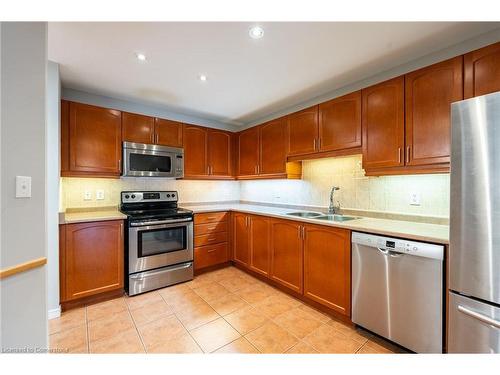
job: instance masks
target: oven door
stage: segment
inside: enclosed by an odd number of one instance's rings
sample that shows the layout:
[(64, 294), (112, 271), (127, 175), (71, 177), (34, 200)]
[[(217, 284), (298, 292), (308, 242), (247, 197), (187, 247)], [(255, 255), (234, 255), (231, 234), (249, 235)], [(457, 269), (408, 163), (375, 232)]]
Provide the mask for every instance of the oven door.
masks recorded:
[(186, 222), (175, 222), (164, 224), (159, 224), (133, 227), (129, 226), (129, 273), (134, 273), (177, 264), (187, 262), (193, 261), (193, 221)]
[(123, 176), (138, 177), (156, 177), (179, 178), (183, 177), (183, 154), (182, 149), (151, 145), (130, 144), (136, 147), (129, 147), (125, 141), (123, 150), (124, 156)]

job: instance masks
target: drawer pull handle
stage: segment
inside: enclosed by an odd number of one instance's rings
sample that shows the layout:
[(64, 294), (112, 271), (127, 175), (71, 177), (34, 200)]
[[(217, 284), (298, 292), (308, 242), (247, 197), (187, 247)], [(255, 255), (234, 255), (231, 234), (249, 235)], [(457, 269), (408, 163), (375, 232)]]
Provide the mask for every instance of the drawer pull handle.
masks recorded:
[(208, 241), (214, 241), (217, 239), (215, 238), (209, 238)]
[(217, 250), (215, 249), (210, 249), (212, 250), (208, 250), (207, 253), (215, 252)]

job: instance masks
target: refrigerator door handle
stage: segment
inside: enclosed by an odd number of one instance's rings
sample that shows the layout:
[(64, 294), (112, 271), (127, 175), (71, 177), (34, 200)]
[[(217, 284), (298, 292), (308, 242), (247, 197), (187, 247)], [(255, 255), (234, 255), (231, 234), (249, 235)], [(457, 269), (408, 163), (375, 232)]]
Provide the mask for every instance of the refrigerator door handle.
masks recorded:
[(492, 326), (500, 329), (500, 321), (498, 321), (482, 314), (476, 312), (468, 309), (460, 305), (458, 305), (458, 310), (463, 313), (476, 319), (482, 322)]

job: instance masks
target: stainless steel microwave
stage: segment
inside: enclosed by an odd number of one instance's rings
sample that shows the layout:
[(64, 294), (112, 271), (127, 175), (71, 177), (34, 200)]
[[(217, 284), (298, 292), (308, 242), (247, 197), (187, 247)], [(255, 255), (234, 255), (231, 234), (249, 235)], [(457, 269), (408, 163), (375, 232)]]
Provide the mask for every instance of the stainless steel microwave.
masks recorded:
[(184, 149), (157, 145), (127, 142), (123, 142), (123, 169), (122, 176), (129, 177), (153, 177), (176, 178), (182, 178), (184, 175)]

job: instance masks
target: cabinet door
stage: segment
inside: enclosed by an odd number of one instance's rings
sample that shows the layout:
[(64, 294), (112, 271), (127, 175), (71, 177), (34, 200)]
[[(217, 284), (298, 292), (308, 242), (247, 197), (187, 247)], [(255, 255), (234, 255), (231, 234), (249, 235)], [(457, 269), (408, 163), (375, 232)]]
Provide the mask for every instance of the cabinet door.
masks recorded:
[(464, 56), (464, 95), (465, 99), (500, 91), (500, 42), (496, 43), (469, 53)]
[(61, 140), (61, 147), (60, 151), (61, 165), (60, 164), (61, 171), (61, 175), (63, 175), (69, 171), (69, 110), (69, 102), (65, 100), (61, 100), (61, 136), (60, 134)]
[(405, 76), (406, 132), (406, 140), (405, 161), (406, 165), (425, 165), (450, 162), (451, 103), (463, 99), (462, 56), (454, 58), (410, 73)]
[(238, 175), (243, 176), (250, 176), (258, 174), (259, 162), (259, 127), (255, 127), (242, 131), (238, 136)]
[(231, 134), (227, 132), (215, 130), (209, 130), (208, 135), (208, 162), (210, 175), (225, 177), (231, 177), (232, 172), (231, 147)]
[(286, 173), (286, 154), (287, 125), (287, 121), (285, 117), (260, 125), (260, 148), (261, 158), (259, 174), (281, 174)]
[(304, 295), (319, 303), (324, 305), (345, 315), (350, 316), (351, 271), (350, 256), (350, 232), (347, 230), (322, 226), (305, 225), (304, 254)]
[(65, 263), (64, 267), (65, 275), (65, 295), (67, 300), (71, 300), (113, 290), (122, 288), (124, 279), (123, 260), (124, 253), (123, 242), (123, 221), (104, 221), (99, 222), (67, 224), (65, 230)]
[(70, 170), (76, 172), (89, 172), (98, 174), (115, 175), (120, 175), (121, 153), (121, 113), (120, 111), (71, 102), (70, 105)]
[(136, 114), (123, 112), (122, 115), (122, 141), (141, 143), (150, 144), (154, 143), (154, 118), (152, 117)]
[(271, 225), (271, 266), (270, 275), (273, 280), (298, 293), (302, 293), (303, 279), (303, 250), (301, 234), (302, 226), (294, 221), (282, 220), (272, 220)]
[(397, 77), (397, 78), (372, 86), (362, 90), (362, 116), (363, 138), (363, 164), (365, 169), (402, 166), (404, 163), (403, 153), (404, 143), (404, 77)]
[(318, 149), (318, 106), (314, 106), (289, 115), (288, 118), (288, 155), (298, 155), (312, 153), (316, 152)]
[(234, 245), (233, 253), (234, 261), (240, 264), (245, 266), (249, 266), (250, 257), (249, 246), (249, 216), (245, 214), (239, 213), (233, 213), (233, 247)]
[(249, 232), (250, 244), (250, 269), (267, 276), (269, 273), (269, 262), (270, 254), (269, 250), (270, 246), (270, 222), (269, 218), (261, 216), (252, 215), (250, 218), (250, 228)]
[(184, 171), (185, 177), (208, 176), (208, 171), (207, 148), (208, 134), (207, 129), (201, 127), (189, 125), (185, 125), (184, 130), (184, 164), (185, 162)]
[(164, 119), (156, 118), (155, 121), (155, 143), (161, 145), (175, 147), (183, 147), (183, 124), (179, 122)]
[(320, 138), (319, 151), (333, 151), (357, 147), (361, 147), (361, 91), (358, 91), (329, 101), (319, 105), (319, 136)]

